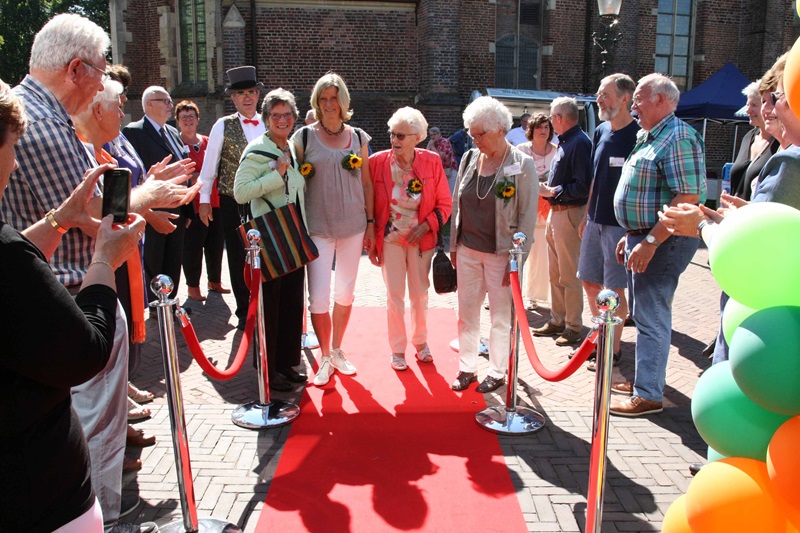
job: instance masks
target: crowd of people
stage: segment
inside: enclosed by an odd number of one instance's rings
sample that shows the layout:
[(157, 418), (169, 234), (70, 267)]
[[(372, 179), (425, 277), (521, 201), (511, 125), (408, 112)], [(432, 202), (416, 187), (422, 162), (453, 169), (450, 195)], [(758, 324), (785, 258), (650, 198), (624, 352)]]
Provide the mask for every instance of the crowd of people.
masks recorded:
[[(226, 91), (237, 111), (216, 121), (208, 136), (198, 133), (200, 107), (188, 99), (175, 104), (166, 88), (151, 85), (142, 94), (143, 118), (122, 128), (130, 74), (123, 65), (106, 65), (110, 37), (98, 26), (77, 14), (56, 15), (35, 35), (28, 76), (13, 90), (0, 81), (0, 247), (3, 251), (0, 296), (17, 304), (0, 325), (5, 342), (0, 355), (6, 389), (0, 412), (9, 436), (0, 447), (0, 472), (26, 487), (4, 483), (0, 499), (11, 529), (64, 532), (157, 532), (155, 523), (133, 525), (119, 520), (139, 503), (122, 501), (122, 473), (141, 469), (141, 461), (125, 457), (125, 446), (149, 446), (156, 441), (127, 423), (150, 415), (144, 403), (154, 398), (128, 381), (136, 373), (145, 334), (146, 281), (161, 273), (173, 278), (176, 294), (183, 270), (191, 301), (207, 299), (199, 284), (205, 259), (208, 292), (234, 293), (236, 327), (244, 330), (250, 294), (244, 275), (245, 251), (238, 229), (242, 222), (295, 203), (319, 255), (304, 267), (262, 283), (270, 388), (285, 392), (308, 380), (300, 355), (306, 298), (321, 357), (312, 384), (323, 388), (337, 372), (353, 376), (358, 370), (343, 349), (362, 254), (381, 270), (387, 293), (388, 363), (397, 373), (406, 370), (409, 339), (404, 319), (406, 286), (411, 306), (410, 347), (418, 363), (433, 362), (426, 321), (431, 264), (438, 233), (450, 231), (450, 258), (457, 271), (459, 369), (451, 388), (461, 392), (477, 381), (481, 309), (488, 294), (490, 323), (488, 373), (474, 390), (483, 394), (505, 386), (512, 305), (508, 253), (513, 233), (525, 232), (524, 293), (527, 311), (549, 305), (550, 320), (531, 332), (566, 347), (581, 342), (584, 293), (595, 316), (595, 297), (605, 287), (620, 294), (619, 317), (631, 316), (636, 329), (634, 380), (611, 384), (625, 398), (611, 403), (612, 415), (637, 416), (661, 412), (671, 334), (671, 301), (683, 270), (725, 213), (707, 210), (704, 144), (700, 134), (675, 116), (680, 91), (666, 75), (650, 74), (636, 82), (623, 73), (601, 79), (596, 97), (601, 121), (591, 138), (580, 127), (577, 101), (566, 96), (553, 100), (549, 114), (524, 115), (515, 129), (511, 112), (494, 97), (477, 97), (463, 112), (463, 127), (447, 138), (414, 107), (398, 108), (387, 122), (390, 148), (371, 154), (369, 133), (348, 124), (354, 113), (345, 79), (329, 71), (314, 84), (304, 125), (296, 129), (299, 112), (294, 94), (282, 88), (264, 91), (252, 65), (228, 69)], [(721, 197), (726, 209), (764, 200), (800, 207), (799, 183), (792, 178), (800, 161), (800, 121), (785, 102), (783, 55), (762, 79), (745, 89), (752, 129), (744, 138), (732, 172), (733, 194)], [(101, 216), (104, 172), (119, 166), (132, 171), (129, 218), (118, 225)], [(231, 289), (222, 286), (222, 249), (226, 250)], [(613, 363), (621, 361), (621, 325), (615, 329)], [(714, 361), (725, 360), (728, 351), (720, 334)], [(39, 323), (49, 323), (48, 336), (36, 332)], [(24, 401), (26, 417), (14, 415)]]

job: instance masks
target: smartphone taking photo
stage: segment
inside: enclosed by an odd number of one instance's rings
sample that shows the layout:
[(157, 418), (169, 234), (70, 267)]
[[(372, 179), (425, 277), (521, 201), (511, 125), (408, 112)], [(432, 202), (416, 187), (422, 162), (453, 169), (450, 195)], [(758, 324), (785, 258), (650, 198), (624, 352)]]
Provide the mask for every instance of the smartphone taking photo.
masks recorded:
[(116, 168), (104, 172), (102, 204), (102, 217), (112, 214), (114, 223), (122, 223), (127, 222), (130, 205), (130, 195), (132, 175), (131, 170), (124, 168)]

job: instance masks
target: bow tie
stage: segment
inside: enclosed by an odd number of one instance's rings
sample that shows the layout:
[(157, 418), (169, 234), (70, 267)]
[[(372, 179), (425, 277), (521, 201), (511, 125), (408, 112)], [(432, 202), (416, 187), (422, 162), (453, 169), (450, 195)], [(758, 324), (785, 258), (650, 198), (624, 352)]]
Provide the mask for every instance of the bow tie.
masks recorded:
[(254, 119), (243, 119), (243, 123), (246, 124), (252, 124), (253, 126), (257, 126), (259, 125), (259, 121)]

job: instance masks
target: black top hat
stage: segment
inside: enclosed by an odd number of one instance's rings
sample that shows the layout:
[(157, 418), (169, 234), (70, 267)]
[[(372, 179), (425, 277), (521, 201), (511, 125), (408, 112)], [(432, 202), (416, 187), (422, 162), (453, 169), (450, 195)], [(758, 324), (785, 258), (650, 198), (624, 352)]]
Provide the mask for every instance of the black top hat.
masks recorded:
[(226, 71), (229, 83), (226, 88), (226, 92), (229, 93), (234, 91), (243, 90), (255, 87), (262, 89), (263, 87), (263, 83), (257, 81), (256, 70), (254, 66), (242, 66), (230, 69)]

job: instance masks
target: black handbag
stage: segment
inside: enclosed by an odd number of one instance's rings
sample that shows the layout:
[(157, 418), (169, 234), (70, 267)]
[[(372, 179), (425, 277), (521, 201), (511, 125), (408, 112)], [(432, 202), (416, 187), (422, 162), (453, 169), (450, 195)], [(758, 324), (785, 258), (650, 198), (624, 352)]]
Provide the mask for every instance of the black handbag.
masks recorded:
[(444, 252), (441, 231), (443, 223), (439, 210), (433, 209), (439, 224), (439, 230), (437, 233), (437, 252), (432, 261), (432, 271), (433, 283), (436, 293), (443, 294), (457, 291), (457, 275), (456, 270), (449, 258)]

